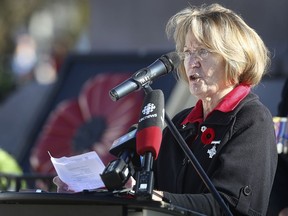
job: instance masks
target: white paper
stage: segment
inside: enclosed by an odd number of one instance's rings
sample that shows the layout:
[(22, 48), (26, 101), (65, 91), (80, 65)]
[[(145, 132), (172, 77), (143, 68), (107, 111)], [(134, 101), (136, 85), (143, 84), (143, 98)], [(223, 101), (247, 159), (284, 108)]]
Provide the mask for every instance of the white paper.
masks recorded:
[(51, 160), (59, 178), (68, 185), (69, 189), (74, 191), (79, 192), (85, 190), (90, 190), (100, 188), (105, 186), (100, 176), (103, 171), (105, 167), (103, 163), (94, 150), (90, 152), (86, 153), (80, 155), (68, 157), (55, 158), (50, 155)]

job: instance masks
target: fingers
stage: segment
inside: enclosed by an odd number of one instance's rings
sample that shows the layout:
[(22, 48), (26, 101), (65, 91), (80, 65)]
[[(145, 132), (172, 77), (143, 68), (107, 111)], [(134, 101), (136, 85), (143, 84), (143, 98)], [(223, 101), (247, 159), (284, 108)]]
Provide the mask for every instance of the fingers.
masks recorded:
[(128, 181), (126, 183), (124, 187), (127, 188), (133, 188), (136, 183), (135, 179), (132, 177), (130, 177)]
[(58, 176), (57, 176), (53, 178), (53, 182), (57, 187), (57, 192), (61, 193), (74, 192), (70, 190), (69, 189), (68, 185), (61, 180)]
[(162, 201), (163, 199), (163, 192), (161, 191), (153, 190), (152, 200), (157, 201)]

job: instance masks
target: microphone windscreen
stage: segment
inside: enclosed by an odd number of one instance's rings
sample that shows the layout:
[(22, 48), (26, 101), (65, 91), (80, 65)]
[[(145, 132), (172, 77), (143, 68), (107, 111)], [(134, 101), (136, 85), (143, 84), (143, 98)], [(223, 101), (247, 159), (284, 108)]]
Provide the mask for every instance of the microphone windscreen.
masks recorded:
[(164, 106), (164, 96), (162, 90), (153, 90), (145, 95), (145, 96), (138, 124), (138, 129), (136, 135), (136, 150), (139, 155), (143, 155), (147, 152), (151, 152), (155, 160), (157, 158), (161, 143), (162, 139), (162, 131), (164, 127), (164, 113), (165, 115)]
[(175, 69), (178, 68), (179, 65), (181, 61), (180, 56), (176, 53), (178, 52), (172, 52), (165, 54), (166, 55), (161, 56), (160, 60), (163, 62), (166, 67), (168, 72), (170, 72)]

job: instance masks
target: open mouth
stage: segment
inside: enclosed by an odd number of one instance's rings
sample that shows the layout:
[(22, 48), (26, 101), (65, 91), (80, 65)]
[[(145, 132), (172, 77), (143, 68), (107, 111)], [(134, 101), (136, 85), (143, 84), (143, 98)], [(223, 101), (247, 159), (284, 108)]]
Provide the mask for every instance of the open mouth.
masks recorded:
[(190, 75), (189, 78), (190, 81), (195, 81), (199, 80), (200, 77), (198, 75), (194, 74), (192, 75)]

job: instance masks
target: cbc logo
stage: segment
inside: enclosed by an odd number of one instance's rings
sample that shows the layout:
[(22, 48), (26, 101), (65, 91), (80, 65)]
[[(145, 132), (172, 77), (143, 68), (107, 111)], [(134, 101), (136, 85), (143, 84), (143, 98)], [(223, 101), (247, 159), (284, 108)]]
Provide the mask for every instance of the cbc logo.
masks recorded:
[(153, 103), (149, 103), (143, 108), (142, 112), (144, 115), (148, 115), (149, 113), (153, 112), (153, 111), (156, 107)]

